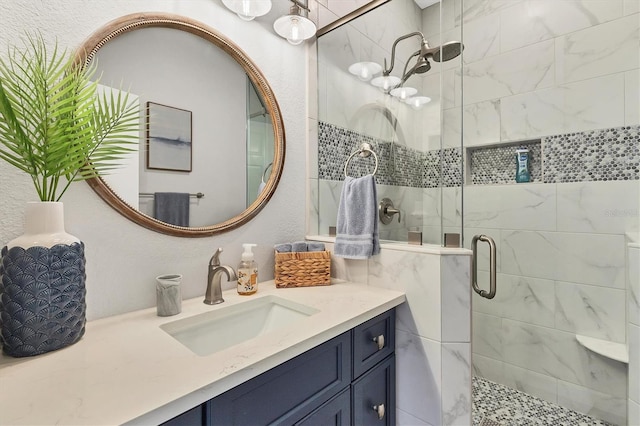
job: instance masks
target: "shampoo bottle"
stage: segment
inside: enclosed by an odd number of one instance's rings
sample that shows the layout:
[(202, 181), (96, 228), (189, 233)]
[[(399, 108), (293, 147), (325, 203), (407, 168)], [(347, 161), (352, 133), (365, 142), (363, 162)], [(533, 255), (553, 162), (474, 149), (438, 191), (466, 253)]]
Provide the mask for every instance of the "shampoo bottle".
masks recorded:
[(243, 244), (244, 251), (241, 257), (241, 261), (238, 266), (237, 271), (237, 290), (240, 295), (250, 295), (257, 292), (258, 284), (258, 274), (257, 265), (254, 259), (254, 255), (251, 248), (256, 246), (256, 244)]
[(516, 152), (516, 175), (515, 179), (517, 183), (522, 183), (530, 181), (529, 158), (529, 153), (528, 149), (517, 149)]

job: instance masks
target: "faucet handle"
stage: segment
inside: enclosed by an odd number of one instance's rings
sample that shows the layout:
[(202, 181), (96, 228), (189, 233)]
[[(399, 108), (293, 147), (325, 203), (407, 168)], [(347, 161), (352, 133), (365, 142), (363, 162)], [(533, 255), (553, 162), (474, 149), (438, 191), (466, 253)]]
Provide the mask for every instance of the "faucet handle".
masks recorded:
[(209, 266), (220, 266), (219, 256), (223, 251), (223, 249), (222, 248), (218, 248), (211, 258), (209, 264)]

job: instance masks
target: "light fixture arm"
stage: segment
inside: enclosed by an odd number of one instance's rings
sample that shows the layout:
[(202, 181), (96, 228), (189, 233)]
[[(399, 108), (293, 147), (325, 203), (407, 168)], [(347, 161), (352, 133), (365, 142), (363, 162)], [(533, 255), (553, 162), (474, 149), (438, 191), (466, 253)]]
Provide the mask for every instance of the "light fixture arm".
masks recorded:
[[(425, 44), (426, 42), (424, 35), (421, 32), (417, 31), (402, 36), (395, 40), (392, 46), (391, 59), (391, 63), (389, 68), (387, 70), (387, 62), (385, 57), (384, 62), (384, 66), (383, 75), (388, 76), (393, 69), (395, 61), (395, 53), (396, 45), (401, 41), (410, 37), (417, 36), (421, 37), (422, 40)], [(418, 55), (419, 53), (421, 51), (418, 51)], [(296, 1), (292, 0), (290, 1)]]
[(310, 12), (310, 10), (308, 6), (308, 1), (307, 4), (305, 4), (302, 3), (297, 0), (289, 0), (293, 3), (300, 8), (301, 8), (307, 11), (308, 12)]

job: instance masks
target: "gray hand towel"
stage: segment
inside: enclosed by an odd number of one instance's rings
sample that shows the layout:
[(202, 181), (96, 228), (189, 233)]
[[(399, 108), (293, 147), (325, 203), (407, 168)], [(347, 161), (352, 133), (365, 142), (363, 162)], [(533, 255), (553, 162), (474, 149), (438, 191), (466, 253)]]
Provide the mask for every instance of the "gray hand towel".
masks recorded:
[(156, 192), (154, 195), (154, 217), (159, 220), (170, 224), (187, 227), (189, 226), (189, 212), (190, 198), (189, 193), (161, 192)]
[(306, 241), (299, 241), (291, 243), (291, 251), (294, 252), (306, 252), (307, 250), (307, 245)]
[(337, 234), (334, 249), (334, 255), (345, 258), (354, 259), (366, 259), (374, 255), (379, 254), (380, 250), (378, 231), (377, 202), (377, 192), (374, 175), (369, 175), (359, 178), (355, 178), (347, 176), (343, 184), (337, 218)]
[(325, 244), (321, 242), (317, 242), (309, 241), (307, 243), (307, 251), (312, 252), (321, 251), (325, 251)]
[(289, 243), (282, 243), (280, 244), (276, 244), (274, 247), (276, 251), (281, 253), (286, 252), (291, 252), (291, 244)]

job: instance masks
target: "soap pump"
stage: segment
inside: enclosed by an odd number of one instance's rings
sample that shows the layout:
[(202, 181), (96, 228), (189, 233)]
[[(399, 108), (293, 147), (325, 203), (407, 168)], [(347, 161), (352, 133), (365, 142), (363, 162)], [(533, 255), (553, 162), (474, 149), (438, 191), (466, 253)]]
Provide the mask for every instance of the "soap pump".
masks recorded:
[(255, 244), (250, 244), (246, 243), (242, 244), (244, 251), (241, 257), (241, 261), (238, 266), (237, 271), (237, 290), (239, 295), (250, 295), (256, 293), (258, 288), (258, 283), (257, 279), (258, 275), (257, 264), (254, 259), (254, 255), (251, 249), (257, 245)]

